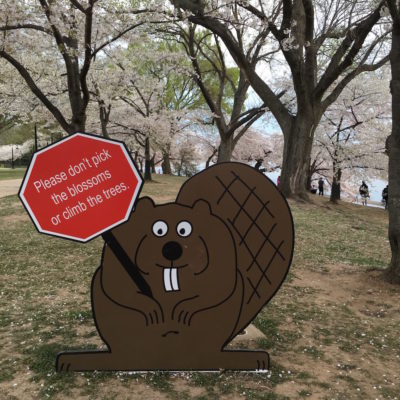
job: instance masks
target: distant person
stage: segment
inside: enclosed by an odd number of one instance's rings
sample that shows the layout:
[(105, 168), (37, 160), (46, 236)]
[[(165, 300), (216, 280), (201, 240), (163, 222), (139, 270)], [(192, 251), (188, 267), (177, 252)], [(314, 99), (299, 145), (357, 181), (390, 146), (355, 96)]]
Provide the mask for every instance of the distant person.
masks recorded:
[(388, 185), (383, 189), (382, 194), (382, 199), (384, 203), (385, 207), (385, 211), (388, 207)]
[(278, 188), (280, 184), (280, 180), (281, 176), (279, 175), (277, 179), (277, 186)]
[(369, 195), (369, 190), (368, 186), (365, 181), (362, 181), (362, 183), (359, 188), (359, 192), (362, 200), (362, 204), (366, 206), (367, 204), (367, 200), (370, 196)]
[(264, 172), (267, 170), (264, 168), (262, 168), (263, 163), (263, 159), (257, 159), (254, 168), (260, 172)]
[(319, 195), (323, 196), (324, 194), (324, 181), (322, 177), (320, 177), (318, 181), (318, 195)]
[(310, 190), (312, 194), (316, 194), (317, 193), (317, 189), (315, 184), (312, 184), (311, 188)]

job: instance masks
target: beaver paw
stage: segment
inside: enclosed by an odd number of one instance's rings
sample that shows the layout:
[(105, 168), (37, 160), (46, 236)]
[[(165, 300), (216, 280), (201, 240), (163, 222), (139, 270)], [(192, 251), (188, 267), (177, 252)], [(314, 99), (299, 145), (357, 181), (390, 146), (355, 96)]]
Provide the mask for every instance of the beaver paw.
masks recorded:
[[(59, 372), (66, 372), (73, 371), (74, 369), (72, 363), (73, 365), (71, 358), (68, 354), (60, 354), (57, 356), (56, 365), (56, 371)], [(72, 365), (72, 369), (71, 367)]]
[(158, 324), (162, 322), (162, 315), (158, 315), (160, 314), (158, 310), (155, 309), (148, 312), (147, 311), (145, 315), (146, 321), (146, 325), (153, 325)]
[(194, 314), (192, 312), (184, 310), (179, 310), (179, 309), (173, 314), (172, 319), (176, 319), (178, 323), (179, 323), (190, 326), (192, 318)]

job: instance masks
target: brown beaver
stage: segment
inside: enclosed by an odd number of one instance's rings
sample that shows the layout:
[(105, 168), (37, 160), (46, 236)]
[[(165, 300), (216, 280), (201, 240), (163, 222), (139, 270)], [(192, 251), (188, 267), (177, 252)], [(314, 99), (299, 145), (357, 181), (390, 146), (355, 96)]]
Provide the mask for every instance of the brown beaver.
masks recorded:
[[(291, 259), (293, 247), (293, 227), (290, 212), (284, 199), (267, 178), (249, 167), (233, 163), (226, 163), (209, 169), (188, 181), (181, 190), (175, 203), (156, 206), (149, 197), (140, 199), (128, 222), (111, 231), (151, 288), (152, 296), (143, 295), (107, 244), (104, 248), (101, 265), (95, 273), (92, 283), (92, 303), (94, 319), (101, 337), (108, 347), (108, 351), (62, 353), (57, 356), (57, 370), (210, 370), (229, 369), (252, 370), (269, 368), (269, 355), (262, 351), (226, 351), (225, 347), (254, 317), (259, 310), (274, 294), (286, 275)], [(236, 176), (241, 178), (240, 188)], [(207, 200), (201, 199), (200, 192)]]

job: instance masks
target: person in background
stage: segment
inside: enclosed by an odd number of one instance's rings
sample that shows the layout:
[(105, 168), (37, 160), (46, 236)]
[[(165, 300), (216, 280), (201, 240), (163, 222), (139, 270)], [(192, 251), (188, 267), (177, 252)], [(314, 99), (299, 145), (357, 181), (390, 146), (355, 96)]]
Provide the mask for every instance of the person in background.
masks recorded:
[(256, 165), (255, 163), (254, 168), (260, 172), (266, 172), (266, 168), (263, 168), (263, 159), (257, 159), (256, 161)]
[(384, 202), (385, 206), (385, 211), (388, 207), (388, 185), (383, 189), (382, 194), (382, 198)]
[(311, 188), (310, 190), (312, 194), (316, 194), (317, 193), (317, 189), (315, 184), (313, 184), (312, 183)]
[(369, 190), (368, 186), (365, 181), (362, 181), (362, 183), (359, 188), (359, 192), (361, 196), (363, 205), (367, 205), (367, 199), (369, 196)]
[(278, 188), (280, 184), (280, 180), (281, 176), (279, 175), (277, 179), (277, 186)]
[(318, 181), (318, 194), (323, 196), (324, 194), (324, 181), (322, 177), (320, 177)]

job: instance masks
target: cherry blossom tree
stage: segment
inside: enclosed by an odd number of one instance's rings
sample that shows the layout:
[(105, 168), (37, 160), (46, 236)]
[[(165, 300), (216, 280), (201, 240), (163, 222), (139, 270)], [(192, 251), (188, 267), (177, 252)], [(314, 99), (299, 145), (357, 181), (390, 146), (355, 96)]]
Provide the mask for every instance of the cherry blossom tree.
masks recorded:
[(131, 32), (142, 27), (149, 17), (148, 10), (131, 8), (127, 2), (110, 2), (103, 0), (29, 0), (25, 1), (11, 0), (0, 4), (0, 58), (11, 64), (31, 91), (66, 132), (71, 133), (85, 130), (87, 119), (87, 110), (91, 94), (89, 88), (88, 77), (94, 60), (102, 55), (103, 51), (122, 37), (128, 38)]
[(178, 176), (191, 176), (198, 172), (198, 165), (201, 160), (197, 135), (193, 134), (194, 133), (189, 131), (184, 133), (183, 133), (175, 138), (175, 146), (174, 159), (173, 163), (175, 171)]
[[(123, 89), (116, 98), (118, 101), (110, 118), (112, 126), (132, 135), (144, 150), (145, 166), (145, 180), (151, 180), (151, 163), (154, 158), (154, 151), (159, 150), (163, 156), (159, 159), (163, 164), (165, 172), (171, 173), (170, 158), (174, 137), (187, 128), (191, 123), (191, 111), (205, 102), (187, 69), (187, 57), (178, 48), (165, 42), (161, 42), (150, 36), (130, 46), (128, 50), (110, 55), (116, 67), (123, 71)], [(153, 151), (153, 158), (151, 154), (151, 147)]]
[[(386, 17), (382, 17), (383, 1), (376, 3), (367, 3), (356, 0), (335, 0), (331, 2), (315, 0), (288, 0), (266, 1), (240, 0), (236, 1), (216, 0), (209, 2), (202, 0), (174, 0), (173, 4), (188, 12), (188, 21), (202, 26), (220, 37), (236, 63), (246, 76), (255, 91), (273, 114), (283, 133), (285, 141), (283, 156), (281, 188), (286, 195), (305, 195), (307, 179), (314, 133), (323, 114), (330, 105), (334, 103), (348, 83), (361, 73), (378, 69), (388, 61), (387, 49), (384, 43), (390, 33), (390, 27), (384, 23)], [(263, 64), (263, 57), (259, 57), (256, 64), (249, 62), (248, 55), (253, 53), (258, 46), (263, 46), (262, 54), (266, 57), (271, 53), (277, 53), (275, 66), (271, 71), (273, 76), (283, 70), (289, 70), (295, 95), (295, 109), (292, 113), (280, 99), (267, 77), (261, 73)], [(242, 26), (252, 27), (252, 31), (243, 36)]]
[[(175, 24), (175, 29), (168, 29), (174, 38), (179, 35), (181, 43), (190, 59), (193, 67), (193, 78), (200, 89), (207, 105), (213, 116), (213, 122), (217, 128), (220, 136), (217, 162), (230, 161), (234, 148), (245, 133), (266, 111), (262, 104), (246, 110), (245, 103), (250, 84), (243, 71), (235, 67), (228, 67), (227, 58), (221, 42), (218, 36), (202, 29), (198, 29), (195, 24), (189, 24), (188, 26)], [(258, 47), (252, 59), (256, 60), (262, 47)]]
[(387, 170), (387, 160), (384, 149), (389, 130), (390, 112), (390, 98), (388, 74), (382, 70), (376, 73), (372, 73), (367, 76), (360, 76), (346, 86), (336, 102), (326, 110), (316, 131), (315, 142), (313, 152), (315, 156), (310, 174), (318, 172), (326, 177), (331, 184), (331, 192), (330, 201), (335, 202), (340, 199), (342, 177), (343, 171), (348, 170), (347, 176), (353, 176), (353, 181), (363, 179), (368, 172), (368, 178), (375, 177), (386, 178)]
[(240, 146), (236, 147), (233, 153), (233, 160), (251, 164), (260, 163), (260, 169), (264, 172), (270, 172), (281, 168), (283, 143), (283, 138), (281, 134), (276, 133), (267, 135), (263, 134), (255, 128), (251, 128), (249, 131), (241, 140)]

